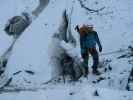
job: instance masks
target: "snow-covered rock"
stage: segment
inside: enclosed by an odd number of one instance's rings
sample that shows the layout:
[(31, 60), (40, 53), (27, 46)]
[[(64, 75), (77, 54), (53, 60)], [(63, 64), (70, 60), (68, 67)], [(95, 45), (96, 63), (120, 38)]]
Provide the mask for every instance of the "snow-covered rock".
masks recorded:
[[(58, 58), (60, 58), (60, 54), (63, 52), (60, 46), (64, 48), (67, 52), (69, 54), (73, 57), (80, 57), (79, 35), (73, 28), (78, 24), (93, 24), (96, 31), (97, 31), (103, 46), (103, 53), (100, 53), (100, 60), (103, 66), (98, 69), (103, 71), (102, 75), (97, 77), (91, 74), (91, 64), (89, 65), (90, 73), (88, 76), (88, 80), (85, 84), (79, 83), (82, 87), (78, 85), (70, 87), (63, 88), (64, 84), (60, 89), (60, 86), (55, 89), (56, 94), (48, 89), (49, 92), (46, 93), (60, 97), (60, 93), (63, 92), (61, 97), (70, 99), (68, 95), (65, 95), (66, 91), (71, 88), (76, 95), (72, 96), (72, 100), (76, 99), (77, 100), (83, 99), (88, 100), (88, 98), (92, 99), (102, 100), (106, 99), (107, 100), (113, 99), (120, 100), (132, 100), (133, 96), (129, 92), (125, 91), (127, 85), (128, 79), (130, 73), (129, 73), (133, 65), (132, 60), (133, 57), (126, 56), (124, 55), (128, 55), (128, 50), (126, 50), (129, 45), (132, 45), (132, 38), (133, 20), (132, 22), (133, 15), (132, 13), (133, 9), (132, 4), (133, 6), (133, 1), (129, 0), (100, 0), (102, 1), (97, 0), (89, 1), (91, 0), (74, 0), (72, 1), (68, 0), (66, 4), (66, 0), (52, 0), (48, 6), (42, 13), (31, 25), (22, 35), (16, 42), (13, 49), (12, 54), (8, 61), (5, 74), (9, 77), (13, 77), (12, 84), (15, 84), (19, 86), (30, 86), (39, 84), (59, 75), (59, 63)], [(62, 15), (65, 9), (67, 9), (67, 13), (69, 16), (69, 22), (71, 19), (71, 26), (72, 35), (76, 41), (76, 46), (71, 46), (71, 44), (65, 42), (61, 42), (61, 40), (57, 38), (54, 38), (55, 34), (60, 34), (60, 27), (62, 20)], [(2, 39), (0, 52), (6, 49), (11, 42), (11, 38), (5, 35), (1, 29), (2, 34), (1, 37)], [(90, 12), (81, 6), (80, 1), (82, 1), (85, 6), (92, 9), (96, 9), (105, 8), (97, 12)], [(98, 91), (100, 94), (100, 98), (92, 96), (93, 90), (95, 90), (98, 86)], [(0, 20), (7, 20), (0, 16)], [(122, 52), (118, 52), (116, 51), (122, 48)], [(14, 10), (15, 14), (21, 11)], [(46, 96), (53, 100), (52, 96)], [(19, 3), (22, 4), (20, 8), (17, 6), (20, 10), (22, 7), (23, 3)], [(70, 12), (73, 7), (73, 13)], [(10, 17), (8, 14), (4, 16)], [(81, 78), (81, 82), (85, 80)], [(129, 86), (133, 86), (130, 82)], [(91, 85), (95, 87), (87, 87)], [(57, 90), (62, 89), (61, 92)], [(15, 9), (12, 5), (11, 8)], [(13, 2), (19, 2), (18, 0)], [(1, 7), (5, 9), (5, 6)], [(102, 70), (106, 70), (105, 72)]]
[[(56, 30), (57, 32), (62, 16), (62, 12), (64, 11), (65, 3), (66, 2), (60, 1), (53, 4), (52, 5), (52, 1), (48, 6), (43, 12), (29, 27), (20, 37), (16, 42), (12, 51), (12, 54), (7, 64), (6, 73), (7, 73), (9, 77), (13, 77), (12, 83), (20, 84), (24, 84), (26, 83), (25, 80), (31, 81), (33, 84), (36, 83), (41, 83), (49, 80), (53, 76), (52, 71), (52, 67), (56, 66), (54, 65), (53, 65), (52, 61), (55, 57), (53, 54), (52, 56), (53, 44), (57, 45), (56, 44), (56, 40), (54, 43), (52, 40)], [(28, 75), (25, 70), (31, 71), (34, 72), (34, 75)], [(23, 71), (14, 77), (13, 74), (20, 71)], [(57, 7), (56, 7), (59, 2), (61, 3), (61, 5)], [(55, 56), (57, 52), (57, 55), (59, 51), (58, 50), (55, 54)], [(53, 12), (48, 12), (51, 10)]]

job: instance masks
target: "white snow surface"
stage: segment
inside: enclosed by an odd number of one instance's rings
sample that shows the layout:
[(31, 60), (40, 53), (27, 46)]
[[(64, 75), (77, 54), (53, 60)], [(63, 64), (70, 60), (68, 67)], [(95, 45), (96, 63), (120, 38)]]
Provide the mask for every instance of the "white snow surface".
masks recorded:
[[(86, 82), (82, 83), (82, 84), (77, 82), (76, 84), (59, 84), (47, 86), (45, 89), (40, 89), (36, 91), (30, 92), (28, 91), (16, 93), (9, 93), (1, 94), (0, 97), (1, 99), (8, 100), (22, 100), (20, 99), (27, 100), (31, 99), (34, 100), (56, 100), (54, 99), (63, 100), (89, 100), (87, 99), (96, 100), (127, 100), (131, 100), (133, 99), (132, 92), (122, 91), (118, 90), (114, 90), (105, 88), (100, 88), (91, 86)], [(99, 95), (100, 96), (95, 96), (95, 91), (97, 91)]]
[[(100, 55), (100, 60), (101, 62), (107, 59), (112, 61), (108, 64), (112, 67), (112, 71), (108, 71), (100, 75), (106, 79), (96, 84), (92, 83), (97, 77), (90, 73), (88, 76), (88, 80), (83, 78), (79, 79), (83, 82), (69, 83), (62, 83), (50, 84), (46, 85), (44, 89), (39, 89), (36, 91), (26, 91), (11, 93), (6, 93), (0, 94), (0, 99), (3, 100), (30, 100), (28, 99), (37, 100), (52, 100), (56, 99), (67, 100), (120, 100), (133, 100), (133, 91), (126, 91), (125, 89), (130, 71), (133, 66), (127, 62), (133, 58), (116, 59), (121, 55), (127, 53), (127, 51), (121, 53), (117, 53), (109, 55), (103, 55), (106, 53), (121, 49), (126, 49), (129, 45), (133, 45), (133, 13), (133, 1), (129, 0), (92, 0), (87, 0), (83, 2), (86, 6), (92, 9), (98, 9), (104, 7), (106, 7), (98, 13), (90, 13), (80, 6), (78, 0), (50, 0), (49, 4), (46, 8), (39, 16), (25, 31), (16, 42), (13, 49), (12, 54), (7, 64), (6, 73), (7, 77), (13, 76), (13, 74), (19, 71), (23, 71), (21, 73), (14, 77), (12, 84), (17, 86), (34, 87), (39, 86), (39, 84), (45, 82), (54, 77), (58, 75), (54, 74), (59, 70), (55, 68), (57, 68), (58, 64), (53, 58), (58, 56), (59, 51), (58, 46), (67, 47), (68, 52), (73, 54), (72, 56), (80, 57), (79, 35), (74, 29), (75, 25), (80, 24), (93, 24), (95, 29), (98, 33), (100, 39), (103, 46), (103, 51)], [(0, 19), (0, 54), (1, 56), (12, 43), (12, 37), (7, 36), (3, 30), (4, 26), (8, 19), (15, 15), (20, 15), (24, 11), (31, 11), (37, 6), (38, 0), (2, 0), (0, 4), (0, 10), (1, 14)], [(69, 17), (71, 18), (71, 28), (72, 34), (76, 40), (77, 44), (78, 44), (76, 48), (72, 48), (72, 47), (62, 42), (61, 44), (57, 39), (53, 39), (53, 35), (59, 31), (58, 29), (60, 24), (62, 20), (62, 12), (66, 9), (69, 16), (71, 10), (73, 5), (73, 13)], [(36, 73), (34, 75), (30, 75), (25, 72), (25, 70), (30, 70)], [(97, 89), (99, 96), (94, 96), (94, 93)], [(92, 60), (90, 59), (89, 69), (91, 69)], [(31, 82), (30, 84), (25, 82), (27, 80)], [(52, 51), (56, 49), (56, 51)], [(74, 55), (74, 51), (76, 52)]]

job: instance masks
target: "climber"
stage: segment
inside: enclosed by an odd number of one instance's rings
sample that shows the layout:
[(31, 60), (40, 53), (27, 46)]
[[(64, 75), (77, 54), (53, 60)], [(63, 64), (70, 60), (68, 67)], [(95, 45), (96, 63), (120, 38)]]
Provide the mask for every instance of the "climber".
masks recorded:
[(99, 61), (99, 57), (98, 52), (96, 49), (96, 43), (97, 43), (99, 47), (99, 51), (102, 52), (102, 46), (99, 39), (98, 35), (96, 31), (94, 31), (93, 26), (94, 25), (82, 25), (80, 28), (79, 25), (76, 25), (75, 29), (80, 35), (80, 43), (81, 51), (81, 55), (83, 59), (83, 65), (81, 66), (84, 66), (84, 73), (83, 71), (84, 76), (87, 76), (89, 72), (88, 67), (89, 54), (91, 54), (92, 58), (93, 58), (92, 73), (96, 75), (99, 75), (100, 73), (97, 68), (98, 68)]

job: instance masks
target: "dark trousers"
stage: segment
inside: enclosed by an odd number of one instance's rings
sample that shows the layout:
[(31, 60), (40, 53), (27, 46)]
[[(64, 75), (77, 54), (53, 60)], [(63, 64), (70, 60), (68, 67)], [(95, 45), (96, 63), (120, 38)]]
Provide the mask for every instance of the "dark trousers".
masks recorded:
[(97, 69), (99, 62), (99, 56), (97, 51), (96, 48), (88, 48), (84, 50), (84, 53), (81, 53), (83, 59), (84, 67), (88, 67), (89, 54), (91, 54), (91, 55), (93, 59), (93, 66), (92, 67), (94, 70)]

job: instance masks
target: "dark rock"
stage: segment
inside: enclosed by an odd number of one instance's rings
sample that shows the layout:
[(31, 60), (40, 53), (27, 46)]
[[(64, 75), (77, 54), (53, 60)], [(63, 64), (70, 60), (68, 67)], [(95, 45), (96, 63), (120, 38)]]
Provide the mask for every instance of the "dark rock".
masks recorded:
[(94, 91), (94, 96), (99, 96), (99, 94), (97, 90)]
[(34, 72), (29, 70), (25, 70), (26, 73), (33, 75), (36, 73)]
[(74, 92), (70, 92), (72, 93), (69, 93), (69, 95), (74, 95)]
[(13, 74), (13, 75), (17, 75), (23, 71), (18, 71), (14, 73)]

